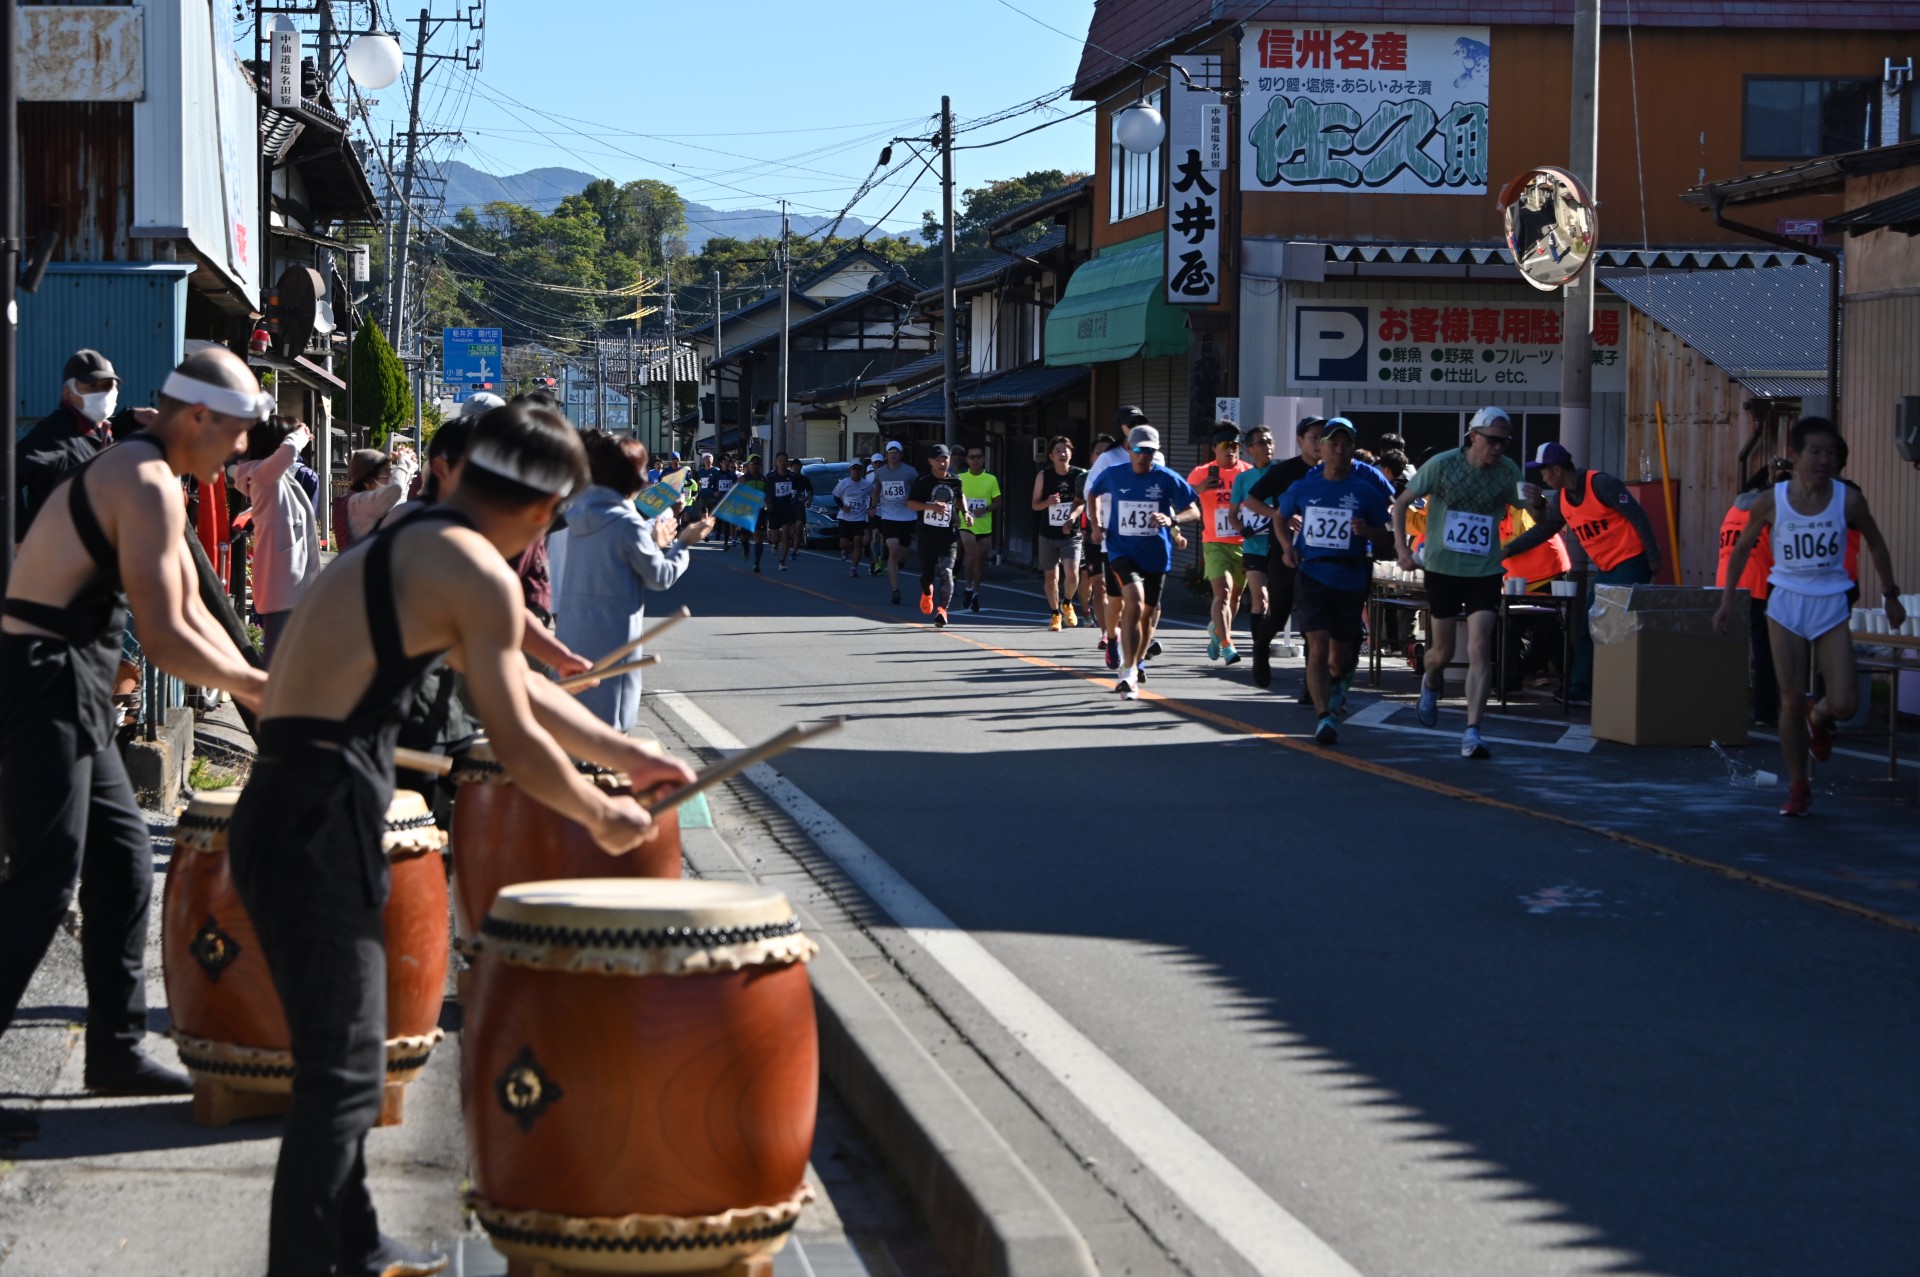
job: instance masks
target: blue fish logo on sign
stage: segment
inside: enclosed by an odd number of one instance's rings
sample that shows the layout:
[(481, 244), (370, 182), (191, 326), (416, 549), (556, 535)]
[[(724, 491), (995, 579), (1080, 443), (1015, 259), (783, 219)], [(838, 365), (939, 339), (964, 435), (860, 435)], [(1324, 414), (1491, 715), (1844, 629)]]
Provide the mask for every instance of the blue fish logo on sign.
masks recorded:
[(1293, 381), (1302, 384), (1333, 383), (1366, 383), (1369, 371), (1368, 312), (1366, 307), (1335, 307), (1301, 306), (1296, 309), (1293, 339)]

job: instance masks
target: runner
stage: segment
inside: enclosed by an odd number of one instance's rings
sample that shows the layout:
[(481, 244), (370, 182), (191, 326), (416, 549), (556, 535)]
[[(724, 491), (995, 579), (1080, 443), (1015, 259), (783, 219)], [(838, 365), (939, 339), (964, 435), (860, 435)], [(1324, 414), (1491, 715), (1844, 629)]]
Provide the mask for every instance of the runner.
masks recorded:
[(790, 518), (786, 528), (785, 544), (783, 548), (781, 570), (785, 570), (786, 562), (797, 562), (809, 536), (808, 514), (815, 496), (812, 480), (805, 474), (802, 466), (796, 461), (790, 464), (789, 473), (793, 489), (793, 504)]
[(1050, 630), (1061, 631), (1064, 617), (1073, 617), (1072, 591), (1078, 583), (1082, 545), (1081, 529), (1084, 506), (1085, 471), (1072, 465), (1073, 445), (1066, 436), (1056, 436), (1049, 442), (1049, 467), (1036, 476), (1030, 507), (1042, 516), (1038, 522), (1037, 557), (1043, 588), (1051, 613)]
[[(1503, 548), (1502, 560), (1520, 555), (1569, 529), (1597, 569), (1587, 585), (1587, 604), (1590, 609), (1597, 584), (1645, 584), (1654, 581), (1661, 567), (1654, 531), (1642, 507), (1620, 480), (1602, 472), (1579, 470), (1565, 446), (1551, 441), (1541, 444), (1534, 459), (1525, 466), (1530, 476), (1537, 474), (1542, 485), (1556, 494), (1539, 513), (1538, 522)], [(1569, 705), (1591, 705), (1593, 646), (1584, 608), (1574, 610), (1574, 658), (1564, 692)]]
[(1253, 683), (1264, 689), (1270, 685), (1271, 634), (1268, 629), (1267, 589), (1271, 518), (1243, 507), (1253, 487), (1271, 468), (1273, 442), (1270, 430), (1261, 424), (1248, 430), (1243, 439), (1250, 466), (1234, 478), (1228, 501), (1243, 532), (1242, 550), (1250, 615)]
[(872, 506), (873, 482), (866, 475), (865, 463), (856, 457), (850, 464), (847, 476), (837, 483), (832, 494), (837, 510), (842, 552), (850, 566), (850, 576), (857, 578), (869, 532), (868, 517)]
[(1107, 584), (1109, 596), (1122, 598), (1121, 642), (1123, 669), (1115, 688), (1126, 700), (1138, 699), (1138, 688), (1145, 680), (1143, 665), (1151, 654), (1165, 580), (1171, 568), (1173, 547), (1187, 544), (1176, 525), (1200, 518), (1199, 497), (1181, 477), (1157, 461), (1160, 439), (1154, 427), (1140, 424), (1129, 431), (1129, 467), (1107, 466), (1089, 485), (1086, 495), (1106, 512), (1103, 532), (1108, 544)]
[(974, 614), (980, 612), (980, 591), (988, 548), (992, 535), (994, 514), (1000, 504), (1002, 495), (997, 477), (984, 471), (985, 452), (983, 447), (969, 447), (966, 456), (968, 468), (959, 478), (964, 500), (972, 520), (970, 525), (960, 531), (960, 544), (965, 553), (966, 605)]
[(867, 470), (868, 479), (875, 481), (875, 491), (871, 500), (868, 521), (868, 539), (871, 561), (871, 575), (879, 575), (884, 569), (885, 545), (881, 518), (878, 507), (877, 474), (886, 461), (885, 453), (875, 452), (871, 456)]
[[(1273, 520), (1277, 514), (1277, 502), (1287, 489), (1321, 463), (1324, 420), (1316, 416), (1306, 416), (1296, 426), (1296, 455), (1273, 464), (1262, 477), (1252, 484), (1242, 502), (1243, 518), (1248, 514)], [(1270, 538), (1267, 566), (1267, 619), (1266, 629), (1269, 652), (1271, 640), (1285, 630), (1293, 610), (1297, 573), (1286, 565), (1283, 555), (1274, 553), (1279, 539)], [(1296, 695), (1300, 704), (1312, 704), (1311, 695), (1304, 679)]]
[[(1105, 600), (1097, 619), (1104, 635), (1103, 658), (1108, 669), (1119, 670), (1122, 658), (1120, 634), (1124, 603), (1120, 589), (1107, 587), (1110, 579), (1106, 571), (1109, 555), (1105, 545), (1106, 531), (1111, 511), (1105, 508), (1107, 503), (1090, 499), (1085, 514), (1088, 527), (1088, 558), (1098, 561), (1101, 587)], [(1115, 439), (1110, 447), (1097, 451), (1088, 468), (1087, 483), (1089, 488), (1108, 468), (1129, 464), (1129, 452)], [(1129, 405), (1120, 409), (1116, 419), (1119, 428), (1130, 433), (1136, 427), (1150, 424), (1140, 407)], [(1164, 464), (1164, 456), (1156, 452), (1155, 464)], [(1158, 655), (1157, 649), (1148, 654), (1148, 659)]]
[(1369, 544), (1388, 536), (1389, 502), (1371, 480), (1360, 475), (1352, 464), (1357, 435), (1351, 422), (1338, 416), (1325, 424), (1321, 467), (1293, 485), (1281, 497), (1277, 511), (1287, 523), (1300, 519), (1298, 533), (1280, 538), (1284, 560), (1296, 571), (1295, 604), (1297, 623), (1307, 642), (1306, 679), (1319, 718), (1315, 738), (1323, 746), (1337, 742), (1337, 715), (1343, 710), (1363, 628), (1363, 615), (1372, 572)]
[[(1731, 553), (1723, 599), (1713, 621), (1717, 633), (1725, 634), (1748, 557), (1762, 534), (1772, 529), (1773, 566), (1769, 574), (1768, 625), (1780, 695), (1779, 740), (1790, 788), (1781, 816), (1806, 816), (1810, 807), (1807, 753), (1824, 762), (1832, 754), (1834, 725), (1851, 717), (1857, 709), (1857, 669), (1850, 631), (1849, 578), (1845, 565), (1849, 529), (1859, 531), (1883, 586), (1883, 604), (1890, 627), (1897, 631), (1906, 618), (1887, 548), (1860, 489), (1836, 481), (1840, 457), (1838, 429), (1825, 418), (1803, 417), (1789, 429), (1789, 451), (1793, 461), (1792, 477), (1759, 496)], [(1804, 693), (1815, 670), (1824, 678), (1826, 696), (1820, 700)]]
[(969, 525), (973, 519), (962, 502), (962, 492), (958, 480), (949, 474), (951, 454), (946, 444), (934, 444), (929, 452), (929, 474), (917, 479), (904, 505), (920, 516), (920, 526), (914, 530), (918, 540), (921, 569), (920, 611), (934, 616), (935, 627), (944, 628), (948, 622), (948, 607), (953, 595), (953, 571), (958, 540), (956, 524)]
[(1443, 452), (1424, 465), (1393, 502), (1395, 542), (1401, 567), (1410, 571), (1416, 566), (1406, 529), (1406, 510), (1417, 498), (1426, 497), (1428, 537), (1425, 550), (1425, 577), (1433, 635), (1426, 658), (1417, 713), (1423, 726), (1436, 726), (1446, 667), (1453, 657), (1461, 617), (1466, 618), (1469, 670), (1466, 686), (1467, 722), (1461, 745), (1462, 758), (1489, 759), (1479, 728), (1491, 683), (1492, 647), (1503, 575), (1496, 529), (1507, 507), (1519, 503), (1520, 467), (1503, 454), (1511, 442), (1512, 423), (1503, 409), (1489, 406), (1474, 414), (1464, 446)]
[[(785, 571), (789, 526), (796, 516), (796, 473), (791, 469), (787, 453), (775, 453), (773, 469), (766, 477), (767, 498), (759, 528), (764, 535), (756, 539), (773, 544), (778, 570)], [(756, 569), (758, 565), (760, 552), (756, 549)]]
[(899, 576), (914, 535), (917, 521), (913, 510), (908, 507), (907, 498), (919, 473), (904, 462), (904, 448), (898, 441), (890, 441), (885, 448), (885, 463), (873, 476), (877, 493), (876, 506), (885, 545), (885, 560), (893, 605), (901, 602)]
[[(772, 502), (768, 498), (763, 503), (751, 537), (742, 535), (743, 557), (751, 555), (754, 573), (759, 574), (768, 536), (768, 508)], [(758, 489), (764, 494), (769, 490), (768, 478), (763, 474), (761, 458), (756, 454), (748, 456), (745, 472), (734, 486), (744, 486)]]
[[(718, 500), (715, 484), (718, 471), (715, 467), (713, 453), (701, 451), (693, 477), (696, 495), (692, 506), (695, 518), (705, 518)], [(710, 530), (706, 539), (711, 539), (713, 534)]]
[(1242, 536), (1238, 516), (1229, 496), (1236, 478), (1251, 467), (1240, 459), (1240, 431), (1230, 423), (1219, 423), (1211, 435), (1212, 461), (1195, 468), (1187, 477), (1189, 485), (1200, 493), (1203, 506), (1202, 535), (1203, 572), (1211, 587), (1213, 598), (1209, 631), (1209, 659), (1222, 659), (1230, 666), (1241, 658), (1232, 641), (1232, 622), (1246, 584)]
[[(730, 456), (716, 468), (713, 481), (715, 494), (714, 505), (718, 505), (739, 481), (740, 475), (735, 463)], [(733, 542), (736, 526), (725, 521), (717, 521), (717, 529), (721, 535), (722, 550), (729, 549)]]
[[(1089, 470), (1080, 483), (1082, 499), (1078, 527), (1085, 536), (1080, 565), (1080, 579), (1077, 585), (1081, 624), (1095, 626), (1100, 632), (1097, 648), (1105, 655), (1112, 646), (1109, 641), (1108, 603), (1105, 584), (1105, 554), (1095, 535), (1097, 531), (1084, 500), (1084, 487), (1091, 474), (1091, 465), (1119, 445), (1112, 435), (1103, 434), (1095, 437), (1091, 445)], [(1108, 668), (1118, 668), (1118, 653), (1115, 649)]]

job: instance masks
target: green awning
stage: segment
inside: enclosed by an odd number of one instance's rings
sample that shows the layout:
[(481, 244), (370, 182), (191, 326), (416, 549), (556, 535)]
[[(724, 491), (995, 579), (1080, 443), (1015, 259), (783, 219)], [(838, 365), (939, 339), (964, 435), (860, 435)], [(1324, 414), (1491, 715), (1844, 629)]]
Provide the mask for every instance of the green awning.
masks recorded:
[(1164, 237), (1160, 232), (1105, 251), (1078, 267), (1069, 280), (1066, 293), (1050, 312), (1045, 329), (1045, 363), (1050, 366), (1074, 366), (1139, 357), (1185, 356), (1189, 347), (1184, 315), (1165, 301)]

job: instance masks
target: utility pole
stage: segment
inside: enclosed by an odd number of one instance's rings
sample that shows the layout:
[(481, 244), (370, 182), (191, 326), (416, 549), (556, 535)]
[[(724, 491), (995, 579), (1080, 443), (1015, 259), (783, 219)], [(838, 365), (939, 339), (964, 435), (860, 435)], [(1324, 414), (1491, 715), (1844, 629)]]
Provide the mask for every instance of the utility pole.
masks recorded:
[(781, 200), (782, 215), (781, 252), (782, 283), (781, 306), (781, 333), (779, 366), (777, 415), (773, 435), (773, 449), (776, 454), (789, 451), (787, 413), (789, 395), (792, 279), (791, 256), (791, 227), (787, 209), (787, 200)]
[(722, 274), (717, 268), (713, 274), (714, 346), (713, 364), (714, 406), (714, 436), (716, 451), (720, 453), (719, 442), (723, 435), (724, 426), (720, 374), (718, 363), (723, 353), (722, 330)]
[(606, 415), (605, 392), (605, 384), (606, 370), (604, 353), (602, 349), (600, 332), (596, 330), (594, 343), (596, 372), (595, 381), (595, 411), (594, 428), (603, 430)]
[[(1581, 467), (1595, 468), (1600, 460), (1593, 455), (1591, 431), (1592, 376), (1591, 360), (1595, 270), (1591, 264), (1577, 279), (1563, 287), (1562, 356), (1560, 399), (1560, 440)], [(1601, 0), (1574, 0), (1573, 53), (1569, 169), (1588, 191), (1593, 192), (1597, 169), (1597, 117)]]
[(957, 441), (957, 306), (955, 290), (954, 251), (955, 224), (954, 219), (953, 121), (950, 97), (943, 95), (941, 113), (942, 189), (942, 282), (944, 386), (943, 390), (944, 424), (943, 442), (951, 444)]
[(0, 466), (0, 593), (6, 588), (13, 562), (18, 482), (15, 455), (18, 391), (16, 298), (21, 254), (20, 227), (17, 55), (18, 25), (17, 0), (0, 0), (0, 93), (0, 203), (0, 451), (5, 454)]
[[(629, 412), (628, 431), (630, 436), (639, 438), (639, 419), (633, 408), (639, 401), (638, 391), (639, 387), (636, 334), (639, 322), (637, 318), (629, 329), (627, 348), (627, 391), (629, 402)], [(637, 309), (643, 308), (643, 303)]]
[(664, 309), (667, 355), (666, 392), (662, 411), (661, 428), (663, 450), (672, 451), (676, 442), (672, 425), (677, 405), (677, 354), (675, 340), (674, 296), (671, 278), (671, 267), (667, 237), (662, 233), (662, 262), (665, 303)]
[(426, 47), (431, 28), (430, 11), (423, 8), (419, 14), (406, 153), (397, 231), (398, 267), (393, 279), (394, 305), (389, 314), (389, 339), (396, 352), (404, 351), (403, 340), (404, 315), (406, 310), (413, 191), (418, 148), (422, 87), (427, 68)]

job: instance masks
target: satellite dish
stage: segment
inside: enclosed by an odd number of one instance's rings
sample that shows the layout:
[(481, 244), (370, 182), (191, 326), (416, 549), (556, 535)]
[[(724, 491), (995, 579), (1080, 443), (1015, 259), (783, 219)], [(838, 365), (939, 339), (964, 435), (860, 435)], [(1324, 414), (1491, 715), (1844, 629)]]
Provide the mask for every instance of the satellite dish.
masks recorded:
[(330, 309), (323, 315), (322, 311), (326, 301), (326, 285), (319, 273), (311, 267), (291, 266), (283, 273), (276, 287), (281, 344), (290, 356), (304, 351), (316, 332), (331, 333), (333, 325)]
[(1574, 175), (1557, 167), (1541, 166), (1520, 174), (1505, 185), (1499, 197), (1507, 242), (1517, 268), (1529, 284), (1546, 292), (1558, 289), (1577, 278), (1590, 262), (1598, 241), (1592, 197)]

